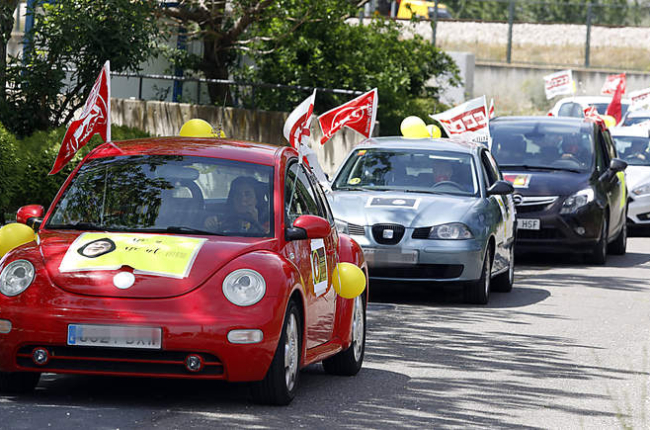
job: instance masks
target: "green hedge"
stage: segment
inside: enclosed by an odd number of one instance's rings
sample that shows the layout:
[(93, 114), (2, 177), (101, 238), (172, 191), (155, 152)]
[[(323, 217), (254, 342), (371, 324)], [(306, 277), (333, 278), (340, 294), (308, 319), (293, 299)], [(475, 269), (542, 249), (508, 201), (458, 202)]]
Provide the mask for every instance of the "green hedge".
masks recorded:
[[(97, 135), (92, 138), (90, 142), (77, 153), (71, 162), (66, 165), (60, 172), (54, 175), (48, 175), (58, 154), (66, 129), (62, 127), (48, 131), (38, 132), (26, 138), (19, 140), (0, 125), (0, 225), (4, 214), (13, 214), (21, 206), (28, 204), (39, 204), (48, 207), (62, 184), (81, 159), (102, 142), (101, 138)], [(112, 126), (112, 141), (118, 141), (149, 136), (144, 132), (133, 128)]]

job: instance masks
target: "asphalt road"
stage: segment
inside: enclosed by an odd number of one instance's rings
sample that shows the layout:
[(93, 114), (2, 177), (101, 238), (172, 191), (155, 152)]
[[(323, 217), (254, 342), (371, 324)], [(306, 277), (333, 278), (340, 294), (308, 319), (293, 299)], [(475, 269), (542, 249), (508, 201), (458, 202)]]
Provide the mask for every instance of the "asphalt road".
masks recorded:
[(650, 429), (650, 413), (648, 395), (650, 368), (650, 238), (634, 237), (628, 242), (628, 254), (622, 257), (610, 256), (606, 267), (586, 266), (580, 259), (563, 256), (527, 256), (518, 260), (515, 289), (509, 294), (494, 294), (487, 307), (463, 305), (459, 293), (451, 288), (434, 291), (414, 286), (392, 285), (374, 286), (370, 303), (366, 363), (358, 376), (350, 378), (328, 376), (319, 364), (302, 371), (299, 395), (289, 407), (262, 407), (251, 403), (246, 386), (237, 384), (45, 375), (34, 395), (0, 398), (0, 429), (185, 429), (246, 427), (251, 428), (466, 428)]

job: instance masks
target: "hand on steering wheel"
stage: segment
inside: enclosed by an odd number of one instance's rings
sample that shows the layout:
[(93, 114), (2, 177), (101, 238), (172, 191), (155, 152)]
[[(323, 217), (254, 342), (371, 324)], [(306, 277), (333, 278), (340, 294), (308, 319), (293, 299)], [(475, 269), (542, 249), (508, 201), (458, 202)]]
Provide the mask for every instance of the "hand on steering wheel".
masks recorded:
[(441, 186), (452, 186), (456, 188), (461, 191), (465, 191), (465, 188), (459, 184), (455, 182), (446, 180), (448, 181), (442, 181), (437, 183), (432, 186), (432, 188), (437, 188)]

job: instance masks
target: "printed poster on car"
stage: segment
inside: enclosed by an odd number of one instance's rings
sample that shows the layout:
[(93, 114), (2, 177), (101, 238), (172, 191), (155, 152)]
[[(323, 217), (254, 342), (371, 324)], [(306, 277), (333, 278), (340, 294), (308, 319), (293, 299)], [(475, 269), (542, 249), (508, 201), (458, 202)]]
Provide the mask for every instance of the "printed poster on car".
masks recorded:
[(316, 296), (320, 296), (327, 290), (328, 282), (328, 275), (327, 262), (324, 242), (323, 239), (315, 239), (311, 241), (311, 259), (310, 257), (313, 282), (314, 286), (314, 292)]
[(188, 276), (198, 253), (206, 239), (180, 236), (109, 233), (85, 233), (79, 236), (69, 247), (58, 269), (63, 273), (68, 272), (102, 270), (117, 270), (124, 266), (132, 267), (135, 273), (169, 277), (182, 279)]
[(531, 176), (530, 174), (503, 174), (503, 179), (511, 183), (512, 183), (513, 187), (518, 188), (528, 188), (530, 182)]

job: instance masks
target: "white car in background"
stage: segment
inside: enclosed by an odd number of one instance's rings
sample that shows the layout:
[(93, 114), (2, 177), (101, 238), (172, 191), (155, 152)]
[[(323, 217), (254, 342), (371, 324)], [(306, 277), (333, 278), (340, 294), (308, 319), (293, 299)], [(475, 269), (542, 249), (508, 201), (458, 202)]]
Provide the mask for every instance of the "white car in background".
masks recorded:
[(627, 215), (628, 225), (642, 226), (650, 225), (650, 134), (650, 127), (636, 126), (611, 128), (611, 132), (620, 158), (629, 164), (625, 171), (627, 187), (629, 191), (628, 198), (628, 211)]
[[(549, 112), (549, 115), (564, 117), (584, 117), (584, 109), (590, 106), (595, 107), (599, 114), (603, 115), (606, 114), (607, 108), (612, 100), (612, 96), (574, 96), (560, 99)], [(625, 115), (631, 103), (631, 100), (623, 98), (621, 101), (621, 116)]]
[(650, 110), (646, 109), (641, 109), (635, 110), (629, 109), (623, 116), (619, 125), (619, 127), (628, 127), (638, 125), (643, 125), (646, 127), (650, 127)]

